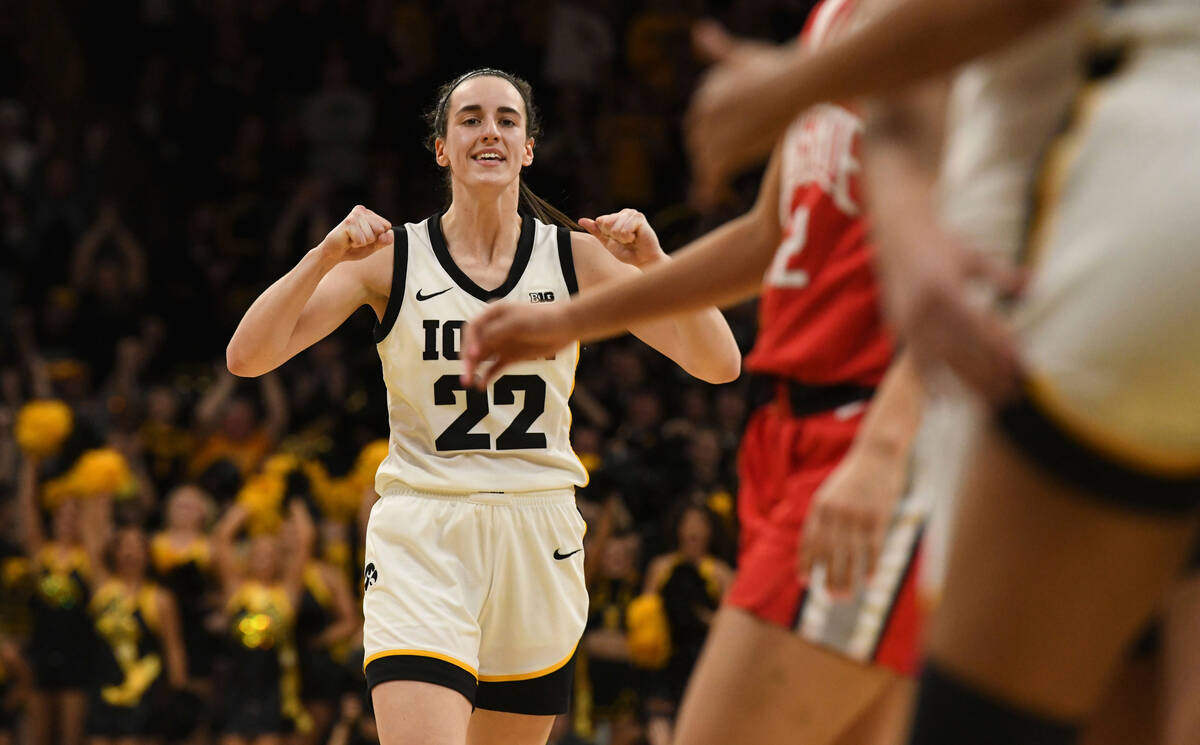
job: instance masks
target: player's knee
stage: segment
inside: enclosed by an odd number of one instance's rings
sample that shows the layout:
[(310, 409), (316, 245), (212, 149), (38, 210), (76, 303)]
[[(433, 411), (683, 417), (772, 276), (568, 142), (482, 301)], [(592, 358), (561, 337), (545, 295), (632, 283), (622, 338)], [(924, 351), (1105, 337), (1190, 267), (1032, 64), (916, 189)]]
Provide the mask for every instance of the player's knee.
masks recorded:
[(927, 660), (921, 676), (916, 708), (909, 745), (1011, 745), (1016, 742), (1025, 745), (1069, 745), (1076, 741), (1080, 728), (1078, 723), (1052, 719), (1006, 702), (947, 672), (936, 663)]

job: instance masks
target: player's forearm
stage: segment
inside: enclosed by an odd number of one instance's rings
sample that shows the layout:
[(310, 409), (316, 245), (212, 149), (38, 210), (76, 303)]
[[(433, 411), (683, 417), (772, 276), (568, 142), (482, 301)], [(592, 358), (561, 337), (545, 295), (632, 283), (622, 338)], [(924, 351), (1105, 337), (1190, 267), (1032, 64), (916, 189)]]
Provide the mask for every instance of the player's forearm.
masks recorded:
[(581, 295), (568, 305), (566, 311), (572, 334), (583, 342), (619, 335), (632, 326), (659, 318), (702, 309), (708, 306), (727, 306), (754, 296), (759, 290), (763, 273), (770, 262), (774, 247), (772, 236), (763, 221), (751, 214), (740, 217), (709, 233), (673, 255), (672, 260), (648, 268), (640, 276), (606, 285)]
[(902, 353), (892, 363), (873, 401), (853, 444), (854, 449), (901, 461), (906, 458), (919, 425), (924, 406), (925, 395), (914, 365), (908, 355)]
[(674, 322), (681, 349), (681, 367), (696, 378), (712, 384), (719, 384), (734, 381), (741, 373), (741, 355), (731, 329), (722, 313), (714, 307), (709, 308), (676, 317)]
[(856, 31), (833, 40), (815, 51), (797, 44), (777, 73), (773, 82), (780, 94), (762, 99), (762, 105), (771, 107), (775, 129), (761, 134), (765, 137), (777, 137), (797, 114), (815, 103), (888, 93), (938, 74), (947, 73), (972, 58), (992, 52), (1077, 4), (1078, 0), (908, 0), (897, 3), (866, 21)]
[[(882, 278), (911, 267), (916, 263), (937, 260), (922, 238), (930, 221), (936, 219), (935, 192), (938, 166), (931, 161), (929, 148), (922, 144), (926, 136), (911, 121), (896, 128), (871, 118), (863, 142), (863, 164), (865, 200), (872, 217), (875, 246), (874, 260)], [(921, 255), (912, 255), (913, 250), (922, 251)]]
[(284, 361), (286, 349), (306, 304), (322, 279), (334, 265), (323, 259), (318, 247), (308, 252), (294, 268), (274, 283), (255, 300), (239, 324), (227, 348), (227, 367), (233, 374), (244, 377), (256, 377), (272, 370)]

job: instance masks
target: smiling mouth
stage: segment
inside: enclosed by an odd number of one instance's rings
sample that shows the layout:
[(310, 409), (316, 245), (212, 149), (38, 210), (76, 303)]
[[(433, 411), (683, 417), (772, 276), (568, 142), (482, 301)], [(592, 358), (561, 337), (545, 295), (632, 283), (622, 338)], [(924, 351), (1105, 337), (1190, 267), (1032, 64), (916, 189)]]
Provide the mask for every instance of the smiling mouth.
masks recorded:
[(488, 163), (499, 163), (503, 162), (507, 159), (497, 154), (489, 153), (486, 153), (475, 156), (471, 159), (477, 162)]

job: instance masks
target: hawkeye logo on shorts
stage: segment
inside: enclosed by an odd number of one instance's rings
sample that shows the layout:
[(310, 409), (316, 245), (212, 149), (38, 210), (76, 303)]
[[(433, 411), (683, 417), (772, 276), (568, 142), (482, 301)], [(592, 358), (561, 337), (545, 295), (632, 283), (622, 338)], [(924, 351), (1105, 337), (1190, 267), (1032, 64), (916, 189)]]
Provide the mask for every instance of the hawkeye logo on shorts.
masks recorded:
[(375, 563), (368, 563), (365, 568), (364, 575), (364, 592), (366, 592), (369, 587), (377, 582), (378, 578), (378, 572), (374, 564)]
[(533, 303), (543, 303), (554, 302), (555, 298), (555, 295), (553, 291), (538, 291), (538, 292), (529, 292), (530, 301)]

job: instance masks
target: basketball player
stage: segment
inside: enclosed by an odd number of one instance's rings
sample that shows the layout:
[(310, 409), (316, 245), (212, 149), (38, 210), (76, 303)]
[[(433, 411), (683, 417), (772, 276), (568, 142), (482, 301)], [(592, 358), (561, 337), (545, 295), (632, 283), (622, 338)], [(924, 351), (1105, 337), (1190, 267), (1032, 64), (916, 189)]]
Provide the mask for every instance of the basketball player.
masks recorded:
[[(576, 348), (516, 367), (483, 392), (462, 385), (461, 330), (491, 300), (502, 298), (539, 305), (568, 304), (569, 296), (667, 260), (643, 215), (631, 210), (584, 222), (594, 235), (546, 225), (546, 205), (522, 187), (520, 169), (531, 164), (538, 123), (528, 84), (504, 72), (485, 69), (467, 73), (442, 89), (433, 116), (432, 150), (449, 177), (452, 199), (444, 213), (398, 228), (361, 205), (252, 305), (229, 344), (229, 369), (239, 375), (262, 375), (333, 330), (360, 305), (370, 305), (379, 320), (375, 335), (389, 395), (390, 451), (375, 479), (381, 499), (374, 505), (366, 539), (364, 664), (383, 743), (545, 743), (555, 715), (567, 712), (574, 650), (584, 628), (588, 604), (581, 557), (584, 523), (574, 505), (574, 487), (585, 483), (586, 473), (569, 446), (569, 398), (577, 356)], [(700, 379), (724, 383), (739, 375), (740, 359), (732, 334), (717, 309), (710, 309), (630, 329)]]
[[(683, 702), (677, 728), (680, 743), (874, 743), (901, 735), (916, 657), (915, 548), (922, 518), (920, 505), (906, 502), (897, 510), (908, 446), (919, 416), (921, 397), (911, 365), (892, 361), (892, 345), (881, 324), (859, 196), (858, 140), (862, 125), (854, 109), (831, 105), (815, 107), (794, 120), (772, 159), (753, 210), (678, 252), (672, 265), (636, 278), (640, 289), (633, 293), (630, 283), (614, 284), (561, 309), (495, 305), (468, 327), (468, 372), (474, 375), (476, 362), (496, 360), (483, 377), (490, 380), (514, 360), (547, 354), (578, 336), (587, 339), (617, 330), (628, 319), (664, 314), (711, 302), (735, 302), (762, 292), (761, 329), (747, 367), (769, 378), (777, 397), (752, 415), (739, 456), (741, 546), (737, 578), (717, 616)], [(805, 45), (815, 49), (848, 27), (857, 6), (845, 0), (829, 0), (814, 11), (804, 33)], [(856, 573), (871, 576), (849, 603), (830, 596), (856, 590)], [(802, 529), (806, 534), (800, 579), (795, 568)], [(877, 571), (856, 565), (880, 557)], [(691, 281), (700, 276), (719, 278), (719, 283)]]
[[(995, 52), (962, 70), (953, 86), (952, 123), (943, 170), (942, 223), (935, 214), (927, 178), (904, 160), (892, 161), (873, 192), (893, 314), (923, 367), (946, 366), (997, 403), (973, 429), (976, 440), (958, 496), (943, 601), (931, 631), (912, 743), (1072, 743), (1130, 640), (1177, 572), (1194, 539), (1200, 484), (1200, 342), (1193, 279), (1200, 270), (1200, 220), (1193, 206), (1200, 182), (1195, 123), (1200, 115), (1200, 5), (1193, 1), (1147, 0), (1123, 3), (1098, 23), (1087, 23), (1101, 3), (1080, 3), (1077, 12), (1062, 14), (1066, 3), (912, 0), (863, 29), (832, 55), (810, 57), (794, 84), (824, 86), (822, 96), (873, 91), (951, 67), (979, 53)], [(963, 246), (982, 228), (984, 241), (1003, 250), (1021, 247), (1034, 273), (1009, 326), (970, 299), (967, 286), (977, 262)], [(1122, 53), (1080, 79), (1090, 38), (1115, 40)], [(720, 109), (733, 104), (760, 74), (727, 76)], [(1054, 109), (1071, 113), (1068, 129), (1054, 139)], [(1022, 212), (1024, 190), (1037, 196), (1033, 213)], [(832, 84), (824, 73), (847, 61)]]

